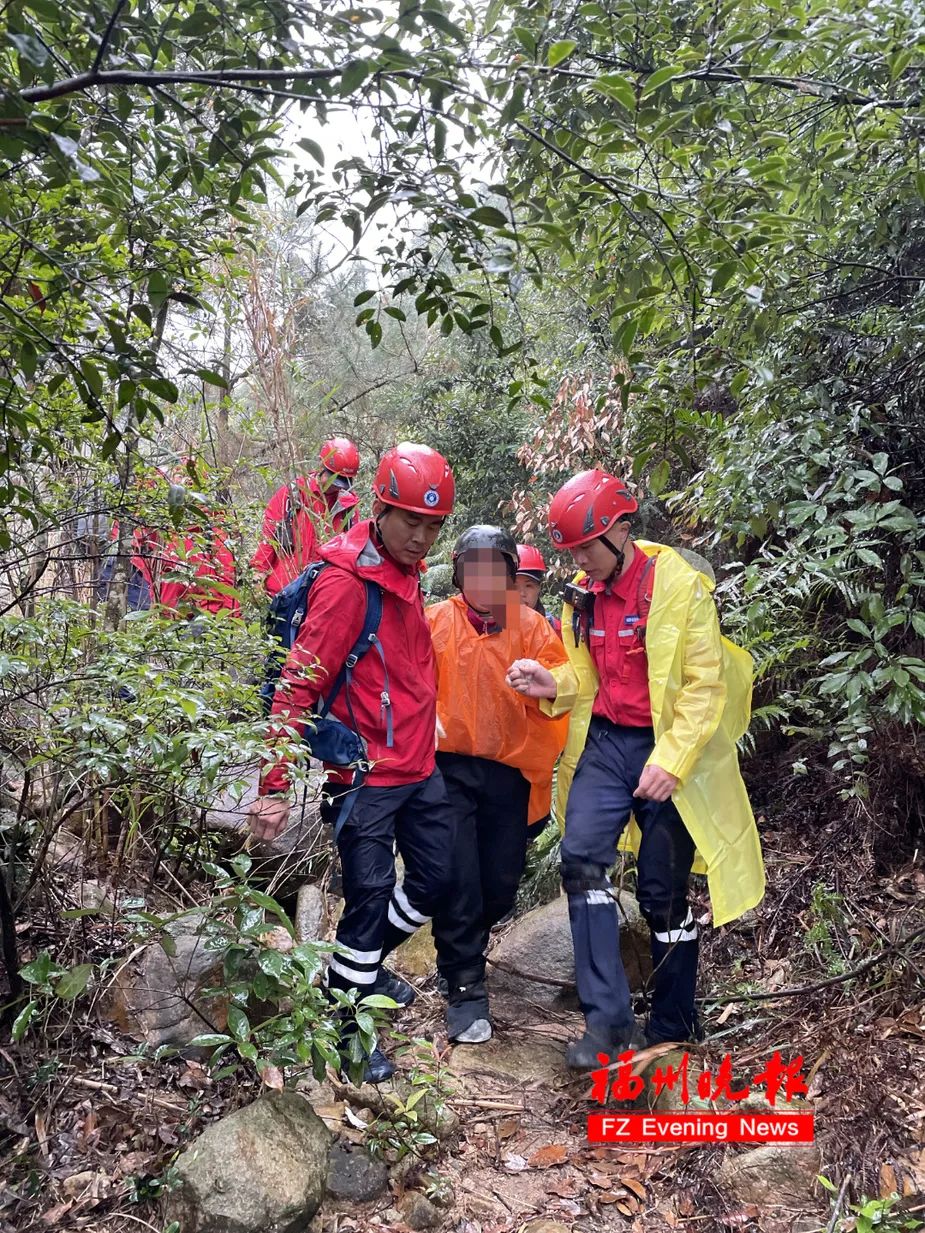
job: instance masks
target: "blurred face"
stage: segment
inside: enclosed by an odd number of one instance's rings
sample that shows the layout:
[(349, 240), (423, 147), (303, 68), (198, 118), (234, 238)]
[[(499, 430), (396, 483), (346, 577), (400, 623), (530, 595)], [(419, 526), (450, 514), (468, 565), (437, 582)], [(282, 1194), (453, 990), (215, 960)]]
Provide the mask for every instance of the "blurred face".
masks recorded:
[(519, 605), (516, 590), (511, 579), (508, 565), (502, 555), (489, 549), (476, 549), (466, 553), (459, 563), (459, 576), (464, 597), (469, 605), (476, 611), (490, 616), (497, 624), (505, 626), (509, 623), (510, 615), (509, 609), (516, 610)]
[[(571, 549), (571, 554), (576, 564), (593, 582), (606, 582), (615, 572), (619, 574), (623, 567), (622, 563), (599, 538)], [(605, 539), (621, 552), (625, 549), (630, 535), (630, 526), (628, 522), (618, 521), (601, 538)]]
[(419, 514), (389, 506), (377, 499), (373, 506), (373, 515), (377, 519), (379, 531), (385, 549), (396, 562), (410, 568), (426, 557), (439, 535), (445, 520), (441, 517)]
[(522, 604), (530, 608), (536, 608), (541, 592), (541, 584), (529, 575), (523, 574), (517, 574), (515, 581), (516, 588)]

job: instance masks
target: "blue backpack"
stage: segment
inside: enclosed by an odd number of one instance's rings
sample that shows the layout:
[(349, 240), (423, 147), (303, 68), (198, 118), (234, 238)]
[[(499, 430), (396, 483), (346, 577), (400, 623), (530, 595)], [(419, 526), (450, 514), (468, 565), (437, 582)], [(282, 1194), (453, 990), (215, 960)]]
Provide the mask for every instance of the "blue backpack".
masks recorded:
[[(327, 764), (354, 768), (352, 785), (344, 795), (334, 827), (334, 836), (336, 840), (354, 802), (356, 791), (364, 781), (368, 767), (366, 747), (358, 731), (350, 700), (350, 688), (353, 671), (360, 659), (374, 646), (382, 662), (385, 678), (382, 703), (387, 733), (386, 747), (392, 748), (393, 738), (388, 672), (383, 650), (377, 634), (382, 614), (382, 590), (376, 583), (364, 579), (367, 605), (362, 631), (325, 696), (320, 699), (317, 713), (307, 718), (304, 738), (313, 757)], [(280, 644), (267, 658), (261, 696), (265, 715), (270, 712), (281, 672), (308, 609), (311, 588), (328, 564), (322, 561), (309, 565), (273, 598), (268, 617), (270, 631)], [(353, 729), (328, 714), (345, 687), (347, 708)]]

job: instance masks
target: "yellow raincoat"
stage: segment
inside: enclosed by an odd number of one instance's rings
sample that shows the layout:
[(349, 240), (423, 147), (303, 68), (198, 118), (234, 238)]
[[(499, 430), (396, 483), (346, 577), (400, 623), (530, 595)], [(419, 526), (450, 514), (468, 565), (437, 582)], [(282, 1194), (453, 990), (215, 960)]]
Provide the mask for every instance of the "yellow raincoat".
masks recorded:
[[(736, 745), (750, 722), (752, 663), (750, 655), (721, 636), (712, 594), (713, 584), (670, 547), (636, 540), (644, 553), (657, 556), (652, 602), (646, 629), (649, 689), (656, 742), (650, 761), (681, 780), (672, 798), (697, 848), (693, 871), (707, 875), (715, 926), (735, 919), (760, 902), (764, 893), (764, 871), (757, 829), (738, 765)], [(578, 695), (571, 712), (568, 740), (558, 770), (557, 809), (560, 827), (564, 825), (566, 802), (576, 766), (584, 747), (598, 685), (596, 669), (584, 640), (575, 648), (571, 607), (565, 604), (562, 617), (563, 642), (578, 680)], [(621, 836), (619, 847), (637, 854), (641, 835), (633, 818)], [(556, 702), (543, 702), (541, 707), (552, 715), (561, 713)]]
[[(513, 619), (507, 628), (489, 636), (478, 634), (469, 619), (465, 600), (457, 596), (425, 609), (434, 645), (438, 681), (437, 714), (442, 733), (439, 738), (439, 751), (489, 759), (517, 768), (531, 785), (527, 823), (538, 821), (550, 813), (554, 764), (565, 746), (568, 729), (567, 714), (575, 698), (576, 682), (562, 643), (543, 615), (514, 602)], [(506, 671), (519, 658), (535, 659), (552, 673), (558, 689), (554, 716), (534, 699), (519, 694), (505, 683)]]

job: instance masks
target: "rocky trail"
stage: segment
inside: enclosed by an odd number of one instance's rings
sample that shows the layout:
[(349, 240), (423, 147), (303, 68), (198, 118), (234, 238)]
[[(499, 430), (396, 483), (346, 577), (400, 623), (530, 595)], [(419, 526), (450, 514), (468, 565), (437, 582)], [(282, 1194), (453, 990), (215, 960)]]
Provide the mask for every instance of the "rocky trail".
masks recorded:
[[(805, 892), (814, 872), (802, 840), (771, 831), (767, 848), (771, 893), (757, 913), (703, 937), (706, 1042), (688, 1052), (691, 1088), (704, 1069), (716, 1075), (728, 1053), (735, 1085), (749, 1082), (778, 1050), (784, 1059), (801, 1056), (806, 1092), (776, 1107), (816, 1113), (816, 1144), (590, 1145), (587, 1115), (600, 1109), (589, 1077), (571, 1076), (564, 1065), (564, 1043), (580, 1030), (566, 899), (559, 896), (523, 912), (492, 936), (488, 976), (496, 1035), (488, 1045), (449, 1046), (429, 929), (420, 930), (390, 961), (417, 988), (416, 1002), (393, 1018), (385, 1044), (400, 1071), (381, 1087), (354, 1087), (330, 1071), (320, 1083), (305, 1068), (265, 1074), (209, 1068), (209, 1051), (189, 1046), (200, 1033), (226, 1030), (231, 1004), (217, 994), (223, 955), (207, 942), (198, 896), (163, 879), (161, 912), (173, 896), (174, 918), (156, 938), (140, 944), (119, 917), (130, 913), (133, 889), (94, 879), (79, 845), (63, 831), (45, 857), (61, 903), (71, 903), (85, 953), (111, 959), (110, 977), (80, 1014), (49, 1022), (50, 1042), (30, 1034), (17, 1054), (0, 1048), (0, 1231), (80, 1229), (113, 1233), (145, 1228), (160, 1233), (355, 1233), (431, 1229), (454, 1233), (596, 1233), (600, 1230), (747, 1229), (776, 1233), (852, 1228), (844, 1177), (870, 1202), (911, 1220), (925, 1205), (925, 1011), (906, 995), (909, 965), (919, 963), (918, 951), (881, 942), (889, 925), (899, 935), (919, 930), (925, 877), (913, 861), (850, 902), (850, 920), (870, 922), (862, 973), (829, 952), (853, 943), (835, 919), (825, 934)], [(281, 851), (249, 849), (289, 907), (299, 942), (330, 942), (341, 905), (326, 876), (312, 873), (323, 837), (310, 810), (298, 818)], [(682, 1053), (662, 1045), (635, 1056), (633, 1073), (644, 1080), (642, 1091), (616, 1111), (677, 1111), (678, 1088), (658, 1091), (653, 1076), (683, 1063)], [(649, 977), (647, 928), (629, 891), (619, 891), (623, 959), (637, 993)], [(245, 802), (210, 814), (212, 830), (236, 843)], [(35, 910), (22, 922), (23, 943), (38, 951), (54, 920)], [(732, 1109), (723, 1095), (692, 1093), (691, 1110)], [(264, 945), (291, 948), (290, 934), (267, 918)], [(769, 1109), (759, 1085), (738, 1108), (762, 1114)], [(698, 884), (693, 904), (706, 923), (708, 899)], [(813, 945), (837, 974), (821, 979)]]

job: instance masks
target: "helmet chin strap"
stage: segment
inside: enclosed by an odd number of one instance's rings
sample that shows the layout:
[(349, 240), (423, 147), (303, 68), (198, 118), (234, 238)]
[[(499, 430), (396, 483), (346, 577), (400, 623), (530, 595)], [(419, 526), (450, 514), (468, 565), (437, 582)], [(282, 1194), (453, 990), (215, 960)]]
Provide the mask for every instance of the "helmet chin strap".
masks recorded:
[(615, 575), (625, 567), (626, 561), (626, 547), (631, 537), (628, 530), (621, 549), (616, 546), (604, 536), (600, 536), (598, 541), (610, 550), (613, 555), (617, 558), (617, 562), (605, 581), (609, 585), (614, 579)]

